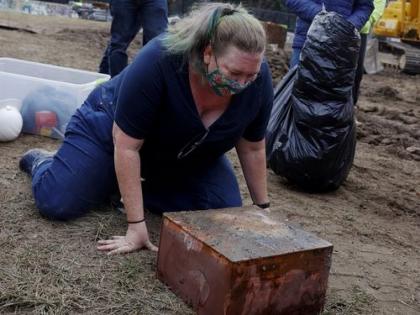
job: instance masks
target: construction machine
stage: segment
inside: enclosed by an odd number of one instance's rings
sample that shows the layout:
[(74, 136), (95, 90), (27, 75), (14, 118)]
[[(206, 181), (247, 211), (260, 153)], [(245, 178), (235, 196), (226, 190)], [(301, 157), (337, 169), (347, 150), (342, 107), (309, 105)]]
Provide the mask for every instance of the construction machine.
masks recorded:
[(105, 2), (97, 1), (73, 1), (69, 3), (72, 5), (72, 9), (77, 13), (80, 18), (99, 21), (110, 21), (111, 19), (109, 8), (109, 4)]
[(385, 64), (396, 66), (404, 72), (412, 74), (420, 74), (420, 0), (397, 0), (395, 1), (390, 1), (387, 6), (382, 17), (376, 24), (373, 30), (374, 34), (380, 38), (380, 45), (379, 50), (382, 52), (386, 51), (391, 53), (380, 60)]

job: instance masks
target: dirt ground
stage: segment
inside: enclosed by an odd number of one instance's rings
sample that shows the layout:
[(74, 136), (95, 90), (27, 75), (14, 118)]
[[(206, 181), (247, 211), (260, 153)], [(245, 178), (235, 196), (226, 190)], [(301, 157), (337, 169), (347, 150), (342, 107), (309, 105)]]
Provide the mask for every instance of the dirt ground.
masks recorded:
[[(420, 89), (420, 76), (408, 76), (387, 69), (379, 75), (365, 75), (357, 118), (362, 124), (358, 131), (358, 145), (354, 165), (345, 184), (336, 192), (324, 194), (309, 194), (301, 192), (270, 171), (268, 180), (273, 215), (282, 220), (286, 220), (333, 243), (334, 249), (325, 314), (420, 314)], [(125, 233), (124, 217), (105, 207), (92, 212), (86, 217), (67, 223), (46, 221), (37, 213), (31, 193), (29, 178), (18, 169), (18, 158), (29, 148), (57, 149), (59, 141), (36, 136), (24, 135), (14, 142), (0, 144), (0, 313), (12, 313), (167, 314), (192, 314), (192, 310), (155, 278), (156, 254), (144, 251), (124, 256), (107, 257), (95, 249), (97, 239)], [(38, 17), (0, 11), (0, 24), (31, 30), (35, 32), (0, 29), (0, 57), (12, 57), (95, 71), (108, 38), (109, 24), (104, 23), (53, 17)], [(155, 244), (159, 239), (160, 218), (148, 213), (149, 230)], [(231, 154), (239, 177), (245, 203), (251, 203), (235, 156)], [(285, 63), (274, 59), (283, 59), (272, 53), (270, 58), (273, 67)], [(138, 37), (129, 49), (132, 56), (138, 48), (140, 42)], [(275, 82), (281, 78), (284, 69), (275, 69)]]

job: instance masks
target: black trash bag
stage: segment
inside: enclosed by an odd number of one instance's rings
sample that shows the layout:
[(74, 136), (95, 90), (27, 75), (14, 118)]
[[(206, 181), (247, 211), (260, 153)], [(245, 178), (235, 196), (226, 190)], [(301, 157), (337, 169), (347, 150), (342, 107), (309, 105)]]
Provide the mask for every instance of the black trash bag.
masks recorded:
[(308, 32), (307, 39), (301, 53), (299, 65), (291, 70), (275, 89), (273, 108), (267, 131), (267, 158), (269, 167), (276, 173), (307, 190), (314, 191), (325, 191), (337, 189), (346, 178), (352, 165), (355, 152), (356, 138), (352, 91), (360, 44), (360, 35), (353, 25), (337, 13), (323, 11), (316, 16)]

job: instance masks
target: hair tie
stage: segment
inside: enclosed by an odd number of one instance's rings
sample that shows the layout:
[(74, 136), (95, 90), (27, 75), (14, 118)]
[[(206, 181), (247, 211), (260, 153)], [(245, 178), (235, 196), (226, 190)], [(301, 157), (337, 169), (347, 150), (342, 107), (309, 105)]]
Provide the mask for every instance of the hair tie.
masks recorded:
[(229, 8), (225, 8), (223, 11), (223, 12), (221, 16), (221, 17), (225, 16), (229, 16), (234, 14), (234, 13), (238, 12), (237, 10)]

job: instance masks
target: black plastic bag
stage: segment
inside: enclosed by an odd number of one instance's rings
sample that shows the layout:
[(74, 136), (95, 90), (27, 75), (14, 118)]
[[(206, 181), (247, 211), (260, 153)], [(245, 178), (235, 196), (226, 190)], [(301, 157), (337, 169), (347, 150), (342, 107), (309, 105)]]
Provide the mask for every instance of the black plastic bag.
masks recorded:
[(301, 53), (299, 65), (291, 70), (275, 89), (273, 108), (267, 131), (267, 153), (268, 165), (275, 173), (283, 176), (303, 188), (312, 191), (325, 191), (337, 189), (346, 178), (352, 165), (355, 153), (356, 139), (352, 93), (360, 43), (360, 35), (351, 23), (335, 12), (321, 12), (315, 18), (308, 32), (307, 39)]

